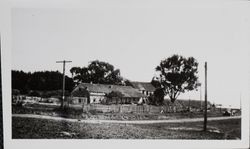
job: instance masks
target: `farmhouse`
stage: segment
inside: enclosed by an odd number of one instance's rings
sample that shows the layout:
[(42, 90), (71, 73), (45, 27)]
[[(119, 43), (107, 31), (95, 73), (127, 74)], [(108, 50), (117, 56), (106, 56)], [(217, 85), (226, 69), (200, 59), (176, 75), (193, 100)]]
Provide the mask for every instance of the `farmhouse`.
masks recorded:
[(139, 90), (141, 93), (147, 96), (153, 95), (154, 92), (156, 88), (149, 82), (131, 82), (131, 83), (135, 89)]
[[(136, 89), (130, 86), (111, 85), (101, 84), (81, 83), (72, 91), (71, 96), (71, 103), (76, 104), (96, 103), (107, 103), (108, 100), (106, 95), (112, 92), (120, 92), (122, 95), (122, 97), (118, 99), (116, 97), (115, 102), (116, 103), (138, 103), (138, 102), (141, 98), (145, 98), (146, 96)], [(108, 101), (114, 102), (112, 99)]]

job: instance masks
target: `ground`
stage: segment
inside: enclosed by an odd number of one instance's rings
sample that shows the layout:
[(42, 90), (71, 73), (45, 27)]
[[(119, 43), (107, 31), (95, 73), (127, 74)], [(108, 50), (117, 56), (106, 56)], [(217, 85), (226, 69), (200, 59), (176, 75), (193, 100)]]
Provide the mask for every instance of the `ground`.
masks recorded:
[[(184, 119), (200, 119), (204, 116), (202, 112), (190, 113), (172, 113), (150, 114), (146, 113), (142, 114), (130, 113), (98, 113), (94, 112), (87, 113), (83, 113), (81, 109), (68, 109), (62, 112), (57, 106), (38, 105), (34, 104), (31, 106), (20, 107), (16, 105), (12, 105), (12, 114), (13, 112), (12, 123), (12, 139), (29, 139), (36, 138), (43, 139), (47, 138), (54, 139), (62, 138), (87, 139), (161, 139), (241, 139), (241, 118), (222, 120), (223, 119), (218, 120), (208, 121), (208, 131), (203, 133), (203, 120), (193, 122), (191, 121), (181, 121)], [(36, 115), (37, 116), (52, 117), (48, 119), (27, 117), (17, 117), (13, 115), (23, 115), (24, 114)], [(84, 122), (92, 120), (97, 121), (101, 120), (114, 121), (121, 121), (124, 123), (111, 123), (107, 122), (97, 123), (88, 123)], [(143, 123), (136, 124), (128, 123), (125, 121), (156, 121), (158, 122), (153, 124), (147, 123), (141, 124)], [(210, 112), (208, 114), (209, 117), (215, 117), (222, 116), (222, 113)], [(170, 123), (159, 123), (159, 121), (171, 121), (175, 121)], [(65, 118), (75, 120), (73, 121), (66, 121)], [(54, 118), (63, 118), (61, 119), (56, 119)]]
[(60, 121), (32, 118), (28, 118), (12, 117), (12, 135), (13, 139), (21, 138), (24, 139), (38, 138), (40, 139), (44, 138), (51, 139), (64, 138), (87, 139), (149, 139), (241, 139), (241, 119), (222, 120), (212, 121), (208, 121), (208, 132), (202, 132), (203, 126), (203, 122), (172, 123), (150, 124), (124, 124), (104, 123), (96, 124), (76, 122)]

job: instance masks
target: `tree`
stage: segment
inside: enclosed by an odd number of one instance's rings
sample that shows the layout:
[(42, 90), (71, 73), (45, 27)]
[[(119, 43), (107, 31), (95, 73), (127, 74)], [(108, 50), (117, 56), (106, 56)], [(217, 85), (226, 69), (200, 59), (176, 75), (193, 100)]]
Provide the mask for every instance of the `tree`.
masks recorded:
[(159, 72), (159, 76), (154, 78), (154, 80), (157, 80), (161, 85), (161, 86), (164, 90), (165, 94), (169, 95), (171, 102), (173, 102), (177, 99), (180, 94), (180, 93), (184, 93), (184, 92), (193, 90), (198, 87), (197, 86), (197, 82), (198, 76), (197, 78), (198, 68), (198, 62), (192, 57), (185, 58), (185, 57), (178, 55), (174, 55), (170, 57), (161, 61), (159, 66), (156, 67), (156, 71)]
[(73, 67), (70, 69), (71, 75), (72, 73), (72, 78), (76, 85), (77, 84), (78, 84), (82, 82), (89, 83), (91, 82), (91, 75), (87, 67), (79, 68), (81, 67)]
[(122, 84), (123, 79), (120, 74), (120, 70), (119, 69), (115, 69), (114, 66), (106, 62), (96, 60), (91, 62), (90, 63), (87, 67), (81, 67), (83, 68), (77, 67), (72, 67), (70, 70), (73, 79), (76, 84), (83, 83), (91, 83), (107, 84), (111, 84), (122, 85), (123, 83)]
[(108, 101), (111, 100), (111, 102), (114, 98), (116, 100), (116, 104), (117, 104), (119, 99), (120, 99), (124, 96), (121, 92), (117, 91), (112, 91), (106, 95), (107, 99), (108, 97)]
[[(58, 90), (62, 89), (62, 79), (63, 75), (60, 72), (56, 71), (39, 71), (31, 73), (30, 72), (28, 73), (21, 71), (12, 70), (12, 89), (16, 89), (20, 90), (20, 93), (23, 94), (28, 94), (30, 90), (38, 91), (42, 91), (44, 92), (49, 91)], [(66, 90), (70, 91), (73, 89), (74, 85), (73, 80), (67, 76), (65, 78), (65, 84), (66, 84), (65, 88)]]
[(11, 76), (12, 78), (12, 89), (17, 89), (19, 90), (21, 94), (25, 94), (28, 93), (29, 90), (28, 81), (31, 75), (30, 73), (26, 73), (22, 71), (20, 71), (12, 70)]
[(155, 89), (154, 94), (149, 96), (148, 99), (149, 104), (154, 105), (163, 105), (164, 97), (165, 96), (164, 89), (162, 88), (156, 88), (156, 91)]
[(153, 93), (155, 100), (156, 98), (156, 105), (162, 105), (163, 103), (165, 94), (164, 93), (164, 89), (162, 88), (158, 88), (154, 91), (154, 95)]
[(156, 88), (161, 88), (161, 83), (159, 81), (154, 78), (156, 77), (153, 77), (151, 81), (151, 84)]

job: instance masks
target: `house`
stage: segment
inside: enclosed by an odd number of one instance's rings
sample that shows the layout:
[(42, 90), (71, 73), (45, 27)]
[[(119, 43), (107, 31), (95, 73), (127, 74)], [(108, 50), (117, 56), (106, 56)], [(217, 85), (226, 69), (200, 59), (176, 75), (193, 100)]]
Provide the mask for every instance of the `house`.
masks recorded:
[(78, 85), (71, 93), (70, 104), (77, 104), (90, 103), (90, 96), (89, 92), (86, 87), (84, 87), (80, 85)]
[(153, 94), (156, 89), (150, 82), (131, 82), (132, 86), (136, 89), (138, 90), (143, 94), (147, 96), (153, 95)]
[(136, 89), (130, 86), (112, 85), (102, 84), (82, 83), (81, 83), (72, 91), (71, 96), (71, 103), (75, 104), (92, 103), (107, 103), (108, 100), (106, 95), (112, 92), (119, 92), (122, 94), (122, 98), (118, 99), (116, 97), (115, 101), (109, 100), (109, 101), (117, 103), (138, 103), (138, 101), (142, 98), (143, 98), (147, 97)]

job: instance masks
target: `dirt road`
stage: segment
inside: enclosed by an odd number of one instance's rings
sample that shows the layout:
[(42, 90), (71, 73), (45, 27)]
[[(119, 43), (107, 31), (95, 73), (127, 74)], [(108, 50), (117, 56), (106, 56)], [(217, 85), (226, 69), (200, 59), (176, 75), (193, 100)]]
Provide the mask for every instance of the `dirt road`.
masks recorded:
[[(12, 114), (12, 117), (16, 117), (33, 118), (46, 119), (60, 121), (76, 122), (89, 123), (96, 123), (94, 124), (103, 123), (115, 123), (132, 124), (146, 124), (163, 123), (175, 123), (192, 122), (197, 122), (202, 121), (205, 119), (203, 118), (187, 118), (183, 119), (165, 120), (100, 120), (92, 119), (94, 120), (89, 119), (85, 120), (79, 119), (75, 119), (59, 117), (47, 116), (43, 115), (25, 114)], [(214, 117), (208, 118), (208, 121), (218, 120), (235, 119), (239, 119), (242, 117), (240, 116), (234, 116), (232, 117)]]

